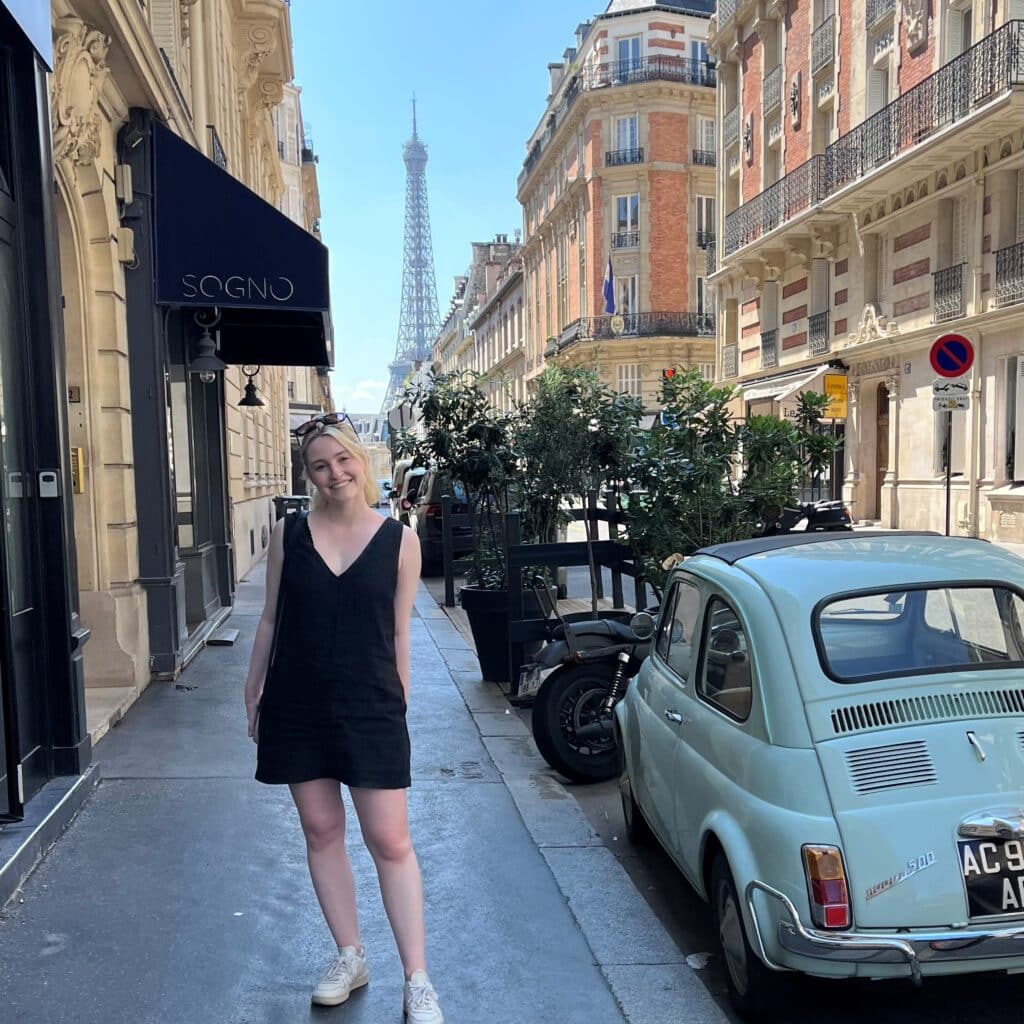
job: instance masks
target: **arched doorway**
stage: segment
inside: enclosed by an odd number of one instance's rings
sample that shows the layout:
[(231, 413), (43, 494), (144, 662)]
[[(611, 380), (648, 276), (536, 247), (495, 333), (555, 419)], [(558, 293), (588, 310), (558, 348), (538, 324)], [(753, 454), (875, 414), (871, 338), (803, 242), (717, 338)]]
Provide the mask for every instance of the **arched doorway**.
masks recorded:
[(877, 386), (876, 411), (876, 442), (874, 512), (873, 518), (882, 520), (882, 490), (889, 463), (889, 431), (890, 399), (887, 385), (883, 382)]

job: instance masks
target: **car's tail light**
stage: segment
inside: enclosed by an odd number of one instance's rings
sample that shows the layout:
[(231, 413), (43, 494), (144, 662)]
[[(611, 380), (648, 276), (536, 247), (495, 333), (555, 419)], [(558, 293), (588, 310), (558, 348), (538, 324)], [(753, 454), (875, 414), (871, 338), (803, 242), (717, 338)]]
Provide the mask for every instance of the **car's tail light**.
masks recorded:
[(802, 851), (812, 917), (818, 927), (828, 929), (845, 929), (851, 926), (851, 913), (844, 865), (841, 851), (835, 846), (805, 845)]
[(426, 518), (440, 520), (442, 517), (442, 505), (437, 504), (426, 505), (424, 515), (425, 513)]

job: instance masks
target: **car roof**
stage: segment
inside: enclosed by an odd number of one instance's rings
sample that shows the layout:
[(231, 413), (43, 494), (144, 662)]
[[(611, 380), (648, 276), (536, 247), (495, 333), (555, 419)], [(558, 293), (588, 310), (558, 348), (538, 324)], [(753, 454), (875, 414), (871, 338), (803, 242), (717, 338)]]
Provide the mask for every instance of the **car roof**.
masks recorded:
[(1024, 589), (1024, 559), (986, 541), (974, 538), (946, 537), (933, 533), (856, 531), (770, 537), (713, 546), (699, 550), (693, 558), (711, 558), (734, 567), (757, 580), (767, 590), (784, 591), (806, 607), (834, 594), (938, 582), (1005, 581)]

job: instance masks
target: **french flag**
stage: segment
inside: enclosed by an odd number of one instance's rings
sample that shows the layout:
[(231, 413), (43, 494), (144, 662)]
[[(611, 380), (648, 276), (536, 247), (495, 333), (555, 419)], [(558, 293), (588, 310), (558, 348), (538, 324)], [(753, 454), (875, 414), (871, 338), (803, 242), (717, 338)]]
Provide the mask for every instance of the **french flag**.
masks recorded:
[(603, 287), (603, 295), (605, 300), (606, 314), (611, 315), (615, 315), (616, 309), (614, 287), (614, 274), (612, 264), (611, 256), (609, 256), (607, 269)]

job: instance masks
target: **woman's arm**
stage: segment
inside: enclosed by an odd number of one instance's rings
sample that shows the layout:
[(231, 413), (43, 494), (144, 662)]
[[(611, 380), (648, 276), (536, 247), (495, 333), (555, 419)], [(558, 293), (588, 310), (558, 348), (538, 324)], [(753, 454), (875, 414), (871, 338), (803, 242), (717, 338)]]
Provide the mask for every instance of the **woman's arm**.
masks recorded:
[(398, 580), (395, 597), (395, 636), (396, 660), (407, 703), (409, 695), (410, 667), (410, 624), (413, 606), (420, 576), (421, 564), (421, 555), (418, 537), (410, 528), (404, 526), (399, 558)]
[(275, 524), (271, 536), (267, 559), (265, 605), (255, 634), (249, 670), (244, 690), (248, 722), (248, 735), (254, 737), (257, 706), (261, 697), (269, 662), (273, 640), (280, 580), (283, 560), (283, 537), (285, 518)]

